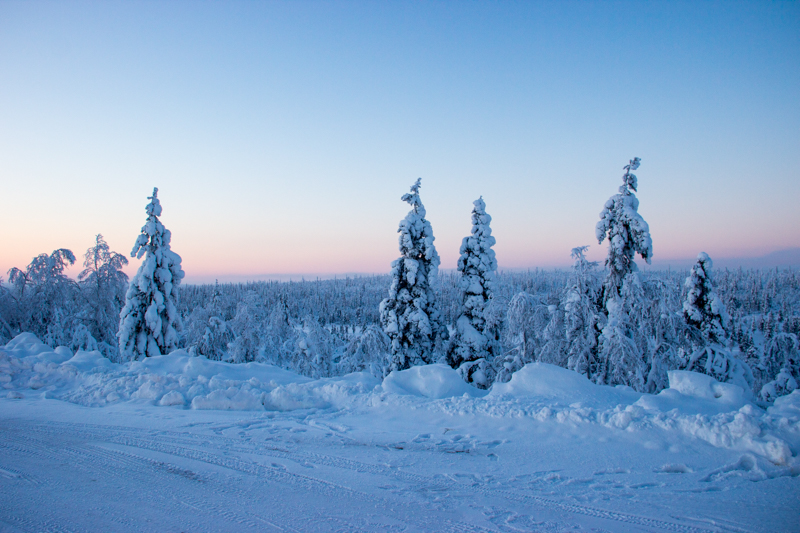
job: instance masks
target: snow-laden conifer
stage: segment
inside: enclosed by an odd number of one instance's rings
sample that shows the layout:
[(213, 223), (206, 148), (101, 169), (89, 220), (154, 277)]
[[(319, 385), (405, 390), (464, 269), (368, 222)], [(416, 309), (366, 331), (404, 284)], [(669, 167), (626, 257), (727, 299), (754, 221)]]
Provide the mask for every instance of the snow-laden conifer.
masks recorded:
[(461, 313), (457, 320), (455, 334), (448, 345), (447, 360), (451, 367), (457, 369), (464, 379), (481, 388), (488, 388), (494, 378), (493, 360), (498, 351), (498, 331), (487, 323), (485, 311), (494, 294), (495, 275), (497, 268), (495, 253), (491, 248), (496, 242), (490, 229), (491, 216), (485, 211), (485, 203), (481, 197), (473, 203), (471, 235), (463, 239), (457, 269), (461, 274), (459, 285), (462, 292), (462, 300)]
[(715, 291), (711, 271), (713, 263), (709, 256), (702, 251), (698, 256), (697, 260), (685, 282), (686, 295), (682, 308), (682, 313), (686, 322), (700, 330), (709, 343), (727, 344), (728, 338), (726, 327), (729, 317), (725, 306)]
[(730, 348), (730, 341), (727, 329), (729, 317), (725, 306), (715, 291), (711, 269), (713, 264), (709, 256), (702, 251), (698, 256), (697, 260), (685, 282), (686, 295), (683, 305), (682, 313), (687, 324), (700, 331), (703, 341), (701, 346), (696, 346), (694, 350), (686, 359), (684, 365), (685, 369), (710, 375), (719, 381), (734, 382), (747, 390), (752, 384), (752, 374), (746, 363), (734, 357)]
[(157, 197), (158, 188), (154, 188), (150, 203), (146, 206), (147, 220), (131, 252), (132, 257), (141, 258), (144, 254), (144, 259), (128, 288), (125, 304), (120, 314), (120, 323), (118, 335), (120, 347), (120, 355), (123, 360), (133, 360), (165, 354), (177, 348), (178, 332), (181, 328), (181, 320), (177, 310), (178, 287), (184, 274), (181, 268), (181, 257), (170, 249), (171, 234), (158, 219), (163, 209)]
[(400, 223), (398, 231), (401, 256), (392, 263), (391, 282), (388, 297), (382, 301), (379, 308), (381, 325), (391, 340), (391, 351), (386, 371), (407, 369), (414, 365), (427, 364), (433, 361), (436, 343), (441, 333), (440, 317), (436, 307), (435, 286), (440, 260), (433, 243), (434, 238), (430, 222), (425, 218), (426, 212), (418, 194), (422, 180), (418, 179), (407, 194), (403, 195), (402, 200), (410, 204), (412, 209)]
[(609, 198), (600, 214), (600, 220), (596, 226), (596, 236), (600, 245), (607, 237), (609, 241), (608, 254), (605, 265), (609, 269), (602, 291), (602, 304), (618, 295), (627, 275), (638, 270), (633, 260), (636, 252), (649, 264), (652, 256), (652, 243), (648, 225), (638, 212), (639, 199), (630, 191), (637, 191), (638, 184), (637, 177), (630, 171), (638, 169), (641, 159), (636, 157), (624, 167), (623, 183), (619, 189), (619, 193)]
[(598, 318), (596, 303), (599, 283), (595, 273), (597, 263), (586, 259), (585, 253), (589, 246), (583, 246), (572, 249), (571, 255), (574, 261), (573, 268), (573, 274), (565, 293), (563, 304), (565, 315), (564, 319), (568, 361), (567, 367), (592, 379), (597, 372), (597, 354)]

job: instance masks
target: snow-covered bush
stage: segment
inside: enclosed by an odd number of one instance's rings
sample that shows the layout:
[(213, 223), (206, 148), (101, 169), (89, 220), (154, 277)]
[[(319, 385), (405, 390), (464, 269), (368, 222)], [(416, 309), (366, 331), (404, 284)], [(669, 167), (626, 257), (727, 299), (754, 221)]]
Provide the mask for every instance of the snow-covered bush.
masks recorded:
[(65, 274), (65, 270), (76, 261), (73, 251), (61, 248), (54, 251), (50, 254), (41, 254), (32, 260), (24, 271), (15, 267), (9, 270), (9, 282), (12, 286), (11, 294), (16, 305), (11, 318), (18, 331), (33, 333), (52, 346), (65, 345), (71, 341), (80, 306), (78, 285)]
[(433, 362), (437, 342), (443, 333), (436, 304), (435, 288), (440, 260), (433, 243), (434, 238), (430, 222), (425, 218), (426, 212), (419, 196), (421, 182), (419, 178), (411, 188), (411, 192), (403, 196), (402, 200), (409, 203), (412, 209), (399, 225), (399, 245), (401, 256), (392, 263), (391, 282), (388, 297), (380, 303), (380, 321), (384, 331), (391, 340), (391, 351), (387, 371), (406, 369), (419, 364), (427, 364)]
[(266, 309), (260, 297), (255, 291), (249, 289), (236, 305), (234, 317), (226, 324), (234, 338), (228, 345), (226, 360), (237, 363), (256, 361), (260, 360), (265, 346), (264, 342), (266, 319)]
[(762, 386), (759, 393), (760, 398), (765, 401), (770, 402), (781, 396), (789, 394), (800, 387), (800, 346), (797, 335), (790, 333), (782, 332), (773, 336), (766, 351), (765, 366), (770, 363), (775, 366), (779, 367), (778, 373), (774, 379)]
[[(118, 349), (116, 338), (120, 312), (123, 305), (128, 281), (128, 277), (121, 269), (129, 262), (123, 255), (112, 251), (101, 234), (97, 234), (95, 240), (95, 245), (89, 248), (84, 255), (84, 268), (78, 276), (89, 311), (88, 317), (89, 333), (97, 342), (97, 348), (107, 357), (114, 359)], [(80, 337), (85, 338), (85, 334), (81, 333)]]
[(707, 254), (701, 252), (685, 283), (686, 297), (683, 303), (682, 313), (686, 323), (700, 331), (703, 341), (701, 345), (693, 347), (693, 351), (685, 358), (684, 369), (707, 374), (722, 382), (732, 382), (748, 390), (753, 383), (752, 374), (747, 364), (733, 356), (727, 329), (729, 318), (726, 308), (714, 289), (711, 269), (713, 263)]
[(315, 317), (307, 316), (304, 320), (303, 327), (299, 329), (292, 356), (292, 369), (302, 375), (314, 378), (326, 377), (332, 375), (333, 354), (332, 337), (329, 331), (322, 327)]
[(486, 318), (486, 311), (494, 293), (494, 281), (497, 265), (495, 254), (491, 248), (496, 242), (490, 229), (491, 216), (486, 213), (484, 200), (480, 198), (473, 203), (471, 235), (463, 239), (457, 269), (461, 274), (460, 286), (462, 290), (462, 302), (461, 313), (456, 322), (454, 335), (450, 340), (447, 351), (447, 362), (453, 368), (457, 369), (467, 382), (473, 383), (480, 388), (488, 388), (494, 380), (493, 360), (499, 351), (499, 333)]
[(178, 333), (182, 325), (176, 305), (179, 295), (178, 288), (184, 273), (181, 268), (181, 257), (170, 249), (171, 234), (158, 219), (163, 209), (156, 195), (159, 189), (155, 188), (146, 209), (148, 218), (131, 252), (131, 257), (145, 258), (131, 282), (126, 293), (125, 305), (120, 314), (119, 339), (121, 360), (132, 360), (168, 353), (178, 347)]
[(338, 363), (338, 374), (345, 374), (362, 371), (381, 378), (385, 373), (384, 365), (389, 353), (391, 343), (389, 338), (381, 328), (375, 325), (368, 325), (361, 331), (356, 333), (347, 345)]
[(217, 282), (211, 299), (207, 305), (195, 308), (185, 324), (184, 339), (186, 347), (191, 354), (207, 357), (208, 359), (222, 361), (227, 359), (228, 346), (234, 339), (233, 332), (228, 324), (221, 301), (222, 296)]
[(542, 303), (541, 299), (534, 296), (525, 291), (521, 291), (512, 297), (507, 307), (504, 332), (506, 350), (501, 358), (496, 360), (497, 381), (506, 382), (511, 379), (511, 375), (529, 362), (533, 362), (543, 343), (544, 332), (551, 319), (550, 307)]

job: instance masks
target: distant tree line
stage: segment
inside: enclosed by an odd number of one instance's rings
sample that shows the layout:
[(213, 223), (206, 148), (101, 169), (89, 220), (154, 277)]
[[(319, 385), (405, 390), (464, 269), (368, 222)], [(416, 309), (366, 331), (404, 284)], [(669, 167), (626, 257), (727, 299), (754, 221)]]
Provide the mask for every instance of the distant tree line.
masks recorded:
[(649, 262), (653, 252), (649, 227), (638, 212), (636, 171), (641, 161), (636, 157), (626, 166), (620, 190), (605, 203), (596, 230), (598, 242), (610, 241), (604, 269), (585, 258), (586, 246), (572, 249), (574, 264), (570, 271), (499, 272), (492, 247), (495, 243), (483, 198), (473, 202), (471, 234), (463, 239), (456, 273), (440, 273), (432, 228), (420, 198), (420, 179), (402, 199), (412, 208), (398, 226), (400, 257), (392, 263), (392, 274), (320, 281), (182, 285), (181, 259), (170, 247), (171, 234), (159, 220), (162, 209), (155, 189), (146, 208), (147, 219), (130, 255), (145, 259), (130, 284), (122, 269), (128, 259), (110, 249), (100, 234), (84, 255), (83, 268), (74, 282), (64, 271), (77, 261), (71, 250), (61, 249), (37, 257), (24, 269), (12, 268), (0, 291), (0, 341), (28, 330), (52, 346), (63, 345), (75, 350), (96, 350), (118, 362), (168, 353), (181, 347), (198, 356), (235, 363), (257, 361), (274, 364), (314, 378), (363, 371), (379, 376), (418, 364), (445, 363), (457, 370), (467, 382), (486, 389), (495, 381), (507, 381), (525, 364), (538, 361), (569, 368), (600, 384), (625, 385), (642, 392), (657, 392), (668, 386), (667, 370), (688, 369), (748, 388), (765, 403), (798, 388), (800, 377), (800, 274), (791, 270), (727, 270), (714, 274), (708, 254), (700, 253), (692, 271), (637, 271), (634, 254)]

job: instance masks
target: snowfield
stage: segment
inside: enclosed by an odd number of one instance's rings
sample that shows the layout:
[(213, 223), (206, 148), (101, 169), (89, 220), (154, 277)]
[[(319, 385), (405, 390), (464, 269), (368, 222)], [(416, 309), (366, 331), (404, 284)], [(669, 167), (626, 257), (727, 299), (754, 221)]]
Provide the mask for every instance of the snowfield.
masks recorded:
[(508, 382), (483, 391), (466, 384), (456, 371), (444, 365), (420, 366), (390, 374), (383, 382), (365, 373), (314, 380), (263, 363), (230, 364), (189, 356), (184, 350), (120, 366), (95, 353), (48, 347), (31, 334), (21, 334), (0, 350), (0, 531), (16, 531), (704, 531), (759, 532), (800, 531), (800, 390), (781, 398), (765, 410), (753, 404), (741, 388), (692, 372), (671, 371), (669, 388), (654, 396), (623, 387), (597, 386), (575, 372), (544, 364), (527, 364)]

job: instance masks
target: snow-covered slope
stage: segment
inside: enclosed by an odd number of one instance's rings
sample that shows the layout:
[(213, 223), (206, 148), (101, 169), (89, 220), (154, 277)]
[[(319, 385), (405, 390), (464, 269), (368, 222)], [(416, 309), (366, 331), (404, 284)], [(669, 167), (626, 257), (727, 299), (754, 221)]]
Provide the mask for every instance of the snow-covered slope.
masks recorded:
[[(77, 352), (45, 346), (31, 334), (22, 334), (0, 349), (0, 385), (6, 389), (0, 404), (0, 525), (24, 530), (59, 529), (153, 531), (175, 530), (556, 531), (589, 530), (626, 531), (797, 531), (800, 518), (800, 391), (779, 399), (766, 411), (752, 404), (742, 389), (693, 372), (670, 372), (670, 387), (655, 396), (622, 387), (597, 386), (574, 372), (546, 364), (528, 364), (509, 381), (484, 392), (467, 384), (449, 366), (429, 365), (392, 373), (382, 382), (367, 374), (312, 380), (267, 364), (225, 364), (178, 352), (123, 365), (113, 364), (96, 352)], [(61, 502), (41, 509), (44, 501)]]

